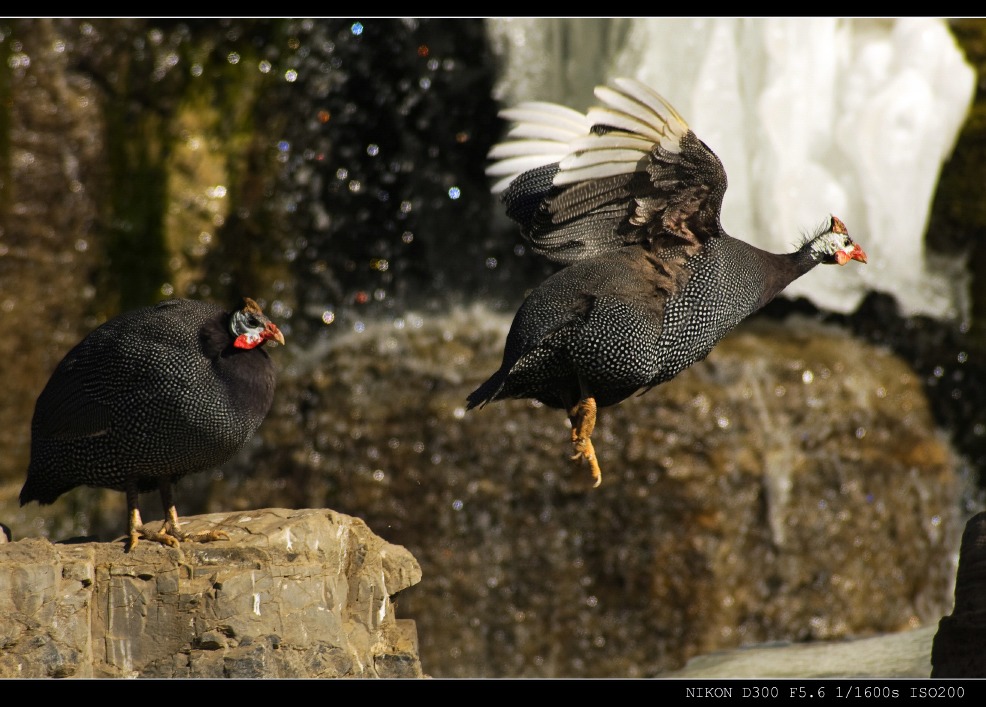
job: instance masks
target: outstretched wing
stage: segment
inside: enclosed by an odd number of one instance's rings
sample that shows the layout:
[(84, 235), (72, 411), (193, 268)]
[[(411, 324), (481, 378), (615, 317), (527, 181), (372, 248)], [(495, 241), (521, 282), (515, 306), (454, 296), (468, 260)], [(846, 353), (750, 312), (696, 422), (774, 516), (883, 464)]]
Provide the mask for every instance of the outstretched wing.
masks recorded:
[(652, 251), (676, 245), (697, 248), (721, 233), (720, 212), (727, 181), (720, 159), (697, 137), (674, 108), (660, 95), (637, 80), (622, 78), (594, 90), (602, 105), (590, 109), (586, 115), (554, 103), (528, 102), (500, 114), (515, 123), (505, 141), (494, 146), (489, 155), (493, 161), (486, 173), (499, 178), (491, 190), (501, 195), (508, 215), (520, 225), (521, 232), (535, 251), (559, 262), (570, 263), (612, 249), (636, 243)]

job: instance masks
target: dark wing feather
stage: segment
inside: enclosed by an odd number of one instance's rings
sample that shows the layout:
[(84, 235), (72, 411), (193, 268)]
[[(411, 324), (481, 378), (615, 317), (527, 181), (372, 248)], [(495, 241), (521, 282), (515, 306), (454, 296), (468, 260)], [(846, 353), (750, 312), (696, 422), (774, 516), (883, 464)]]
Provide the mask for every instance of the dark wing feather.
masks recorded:
[(66, 440), (98, 436), (108, 432), (112, 422), (111, 409), (101, 401), (94, 399), (86, 389), (84, 374), (76, 371), (77, 360), (70, 356), (60, 364), (39, 397), (32, 423), (32, 434), (35, 439), (54, 440)]
[[(555, 195), (546, 199), (545, 191), (535, 194), (522, 192), (529, 184), (526, 173), (512, 183), (504, 196), (508, 215), (521, 225), (521, 233), (532, 245), (534, 251), (560, 262), (571, 263), (629, 243), (622, 228), (632, 214), (632, 201), (627, 195), (634, 181), (646, 182), (645, 175), (625, 175), (584, 182), (563, 191), (551, 185), (548, 192)], [(523, 203), (523, 211), (514, 204)], [(557, 172), (557, 165), (550, 166)]]
[[(502, 177), (492, 190), (501, 193), (508, 215), (517, 222), (533, 250), (561, 263), (575, 262), (614, 248), (639, 244), (654, 252), (673, 245), (697, 248), (721, 233), (720, 212), (727, 181), (721, 161), (690, 129), (674, 108), (649, 87), (631, 79), (616, 79), (611, 87), (597, 87), (596, 95), (604, 105), (591, 109), (586, 116), (553, 104), (523, 104), (523, 108), (502, 113), (517, 123), (505, 142), (494, 147), (489, 156), (496, 160), (487, 173)], [(546, 126), (554, 121), (563, 123), (550, 135)]]

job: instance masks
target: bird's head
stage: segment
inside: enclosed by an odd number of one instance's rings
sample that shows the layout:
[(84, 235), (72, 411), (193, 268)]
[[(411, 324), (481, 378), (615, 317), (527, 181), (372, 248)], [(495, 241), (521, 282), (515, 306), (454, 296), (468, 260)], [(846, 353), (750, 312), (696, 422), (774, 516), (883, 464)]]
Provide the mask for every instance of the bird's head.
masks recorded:
[(843, 222), (835, 216), (831, 216), (827, 224), (823, 225), (815, 235), (807, 240), (804, 247), (808, 248), (813, 259), (820, 263), (844, 265), (852, 260), (857, 260), (863, 263), (867, 263), (867, 256), (860, 246), (851, 239)]
[(233, 346), (242, 349), (251, 349), (261, 345), (270, 339), (284, 345), (285, 341), (284, 337), (277, 326), (263, 313), (259, 305), (253, 300), (249, 298), (244, 298), (245, 306), (234, 312), (230, 320), (230, 329), (234, 339)]

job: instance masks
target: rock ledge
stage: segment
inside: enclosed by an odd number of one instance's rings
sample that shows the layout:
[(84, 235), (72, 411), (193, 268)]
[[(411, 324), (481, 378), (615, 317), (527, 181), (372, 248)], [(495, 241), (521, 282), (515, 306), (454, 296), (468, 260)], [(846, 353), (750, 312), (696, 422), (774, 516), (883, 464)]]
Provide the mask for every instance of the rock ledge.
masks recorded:
[(359, 519), (323, 509), (294, 510), (270, 508), (246, 512), (211, 514), (183, 519), (183, 529), (193, 531), (217, 527), (227, 532), (231, 540), (207, 544), (183, 543), (179, 550), (144, 541), (128, 554), (122, 542), (52, 543), (42, 538), (0, 544), (0, 678), (201, 677), (205, 678), (422, 677), (415, 622), (395, 618), (393, 597), (422, 579), (419, 564), (405, 548), (381, 540)]

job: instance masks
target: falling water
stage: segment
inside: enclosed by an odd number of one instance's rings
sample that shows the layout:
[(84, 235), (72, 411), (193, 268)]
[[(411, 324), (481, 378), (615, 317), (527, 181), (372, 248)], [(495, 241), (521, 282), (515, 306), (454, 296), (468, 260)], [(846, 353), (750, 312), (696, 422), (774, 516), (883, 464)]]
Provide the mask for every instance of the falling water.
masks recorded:
[(786, 297), (805, 297), (823, 310), (852, 313), (869, 290), (893, 294), (905, 315), (924, 314), (947, 319), (967, 319), (969, 279), (962, 261), (925, 242), (929, 211), (941, 168), (950, 155), (972, 100), (976, 76), (942, 20), (926, 18), (883, 19), (793, 18), (672, 18), (579, 20), (522, 18), (490, 21), (490, 32), (505, 62), (494, 92), (505, 103), (537, 99), (565, 102), (583, 111), (590, 105), (592, 85), (623, 74), (640, 79), (665, 95), (723, 162), (730, 180), (723, 204), (723, 224), (730, 233), (770, 251), (787, 251), (832, 212), (844, 220), (870, 257), (869, 266), (846, 273), (821, 268), (789, 286)]

